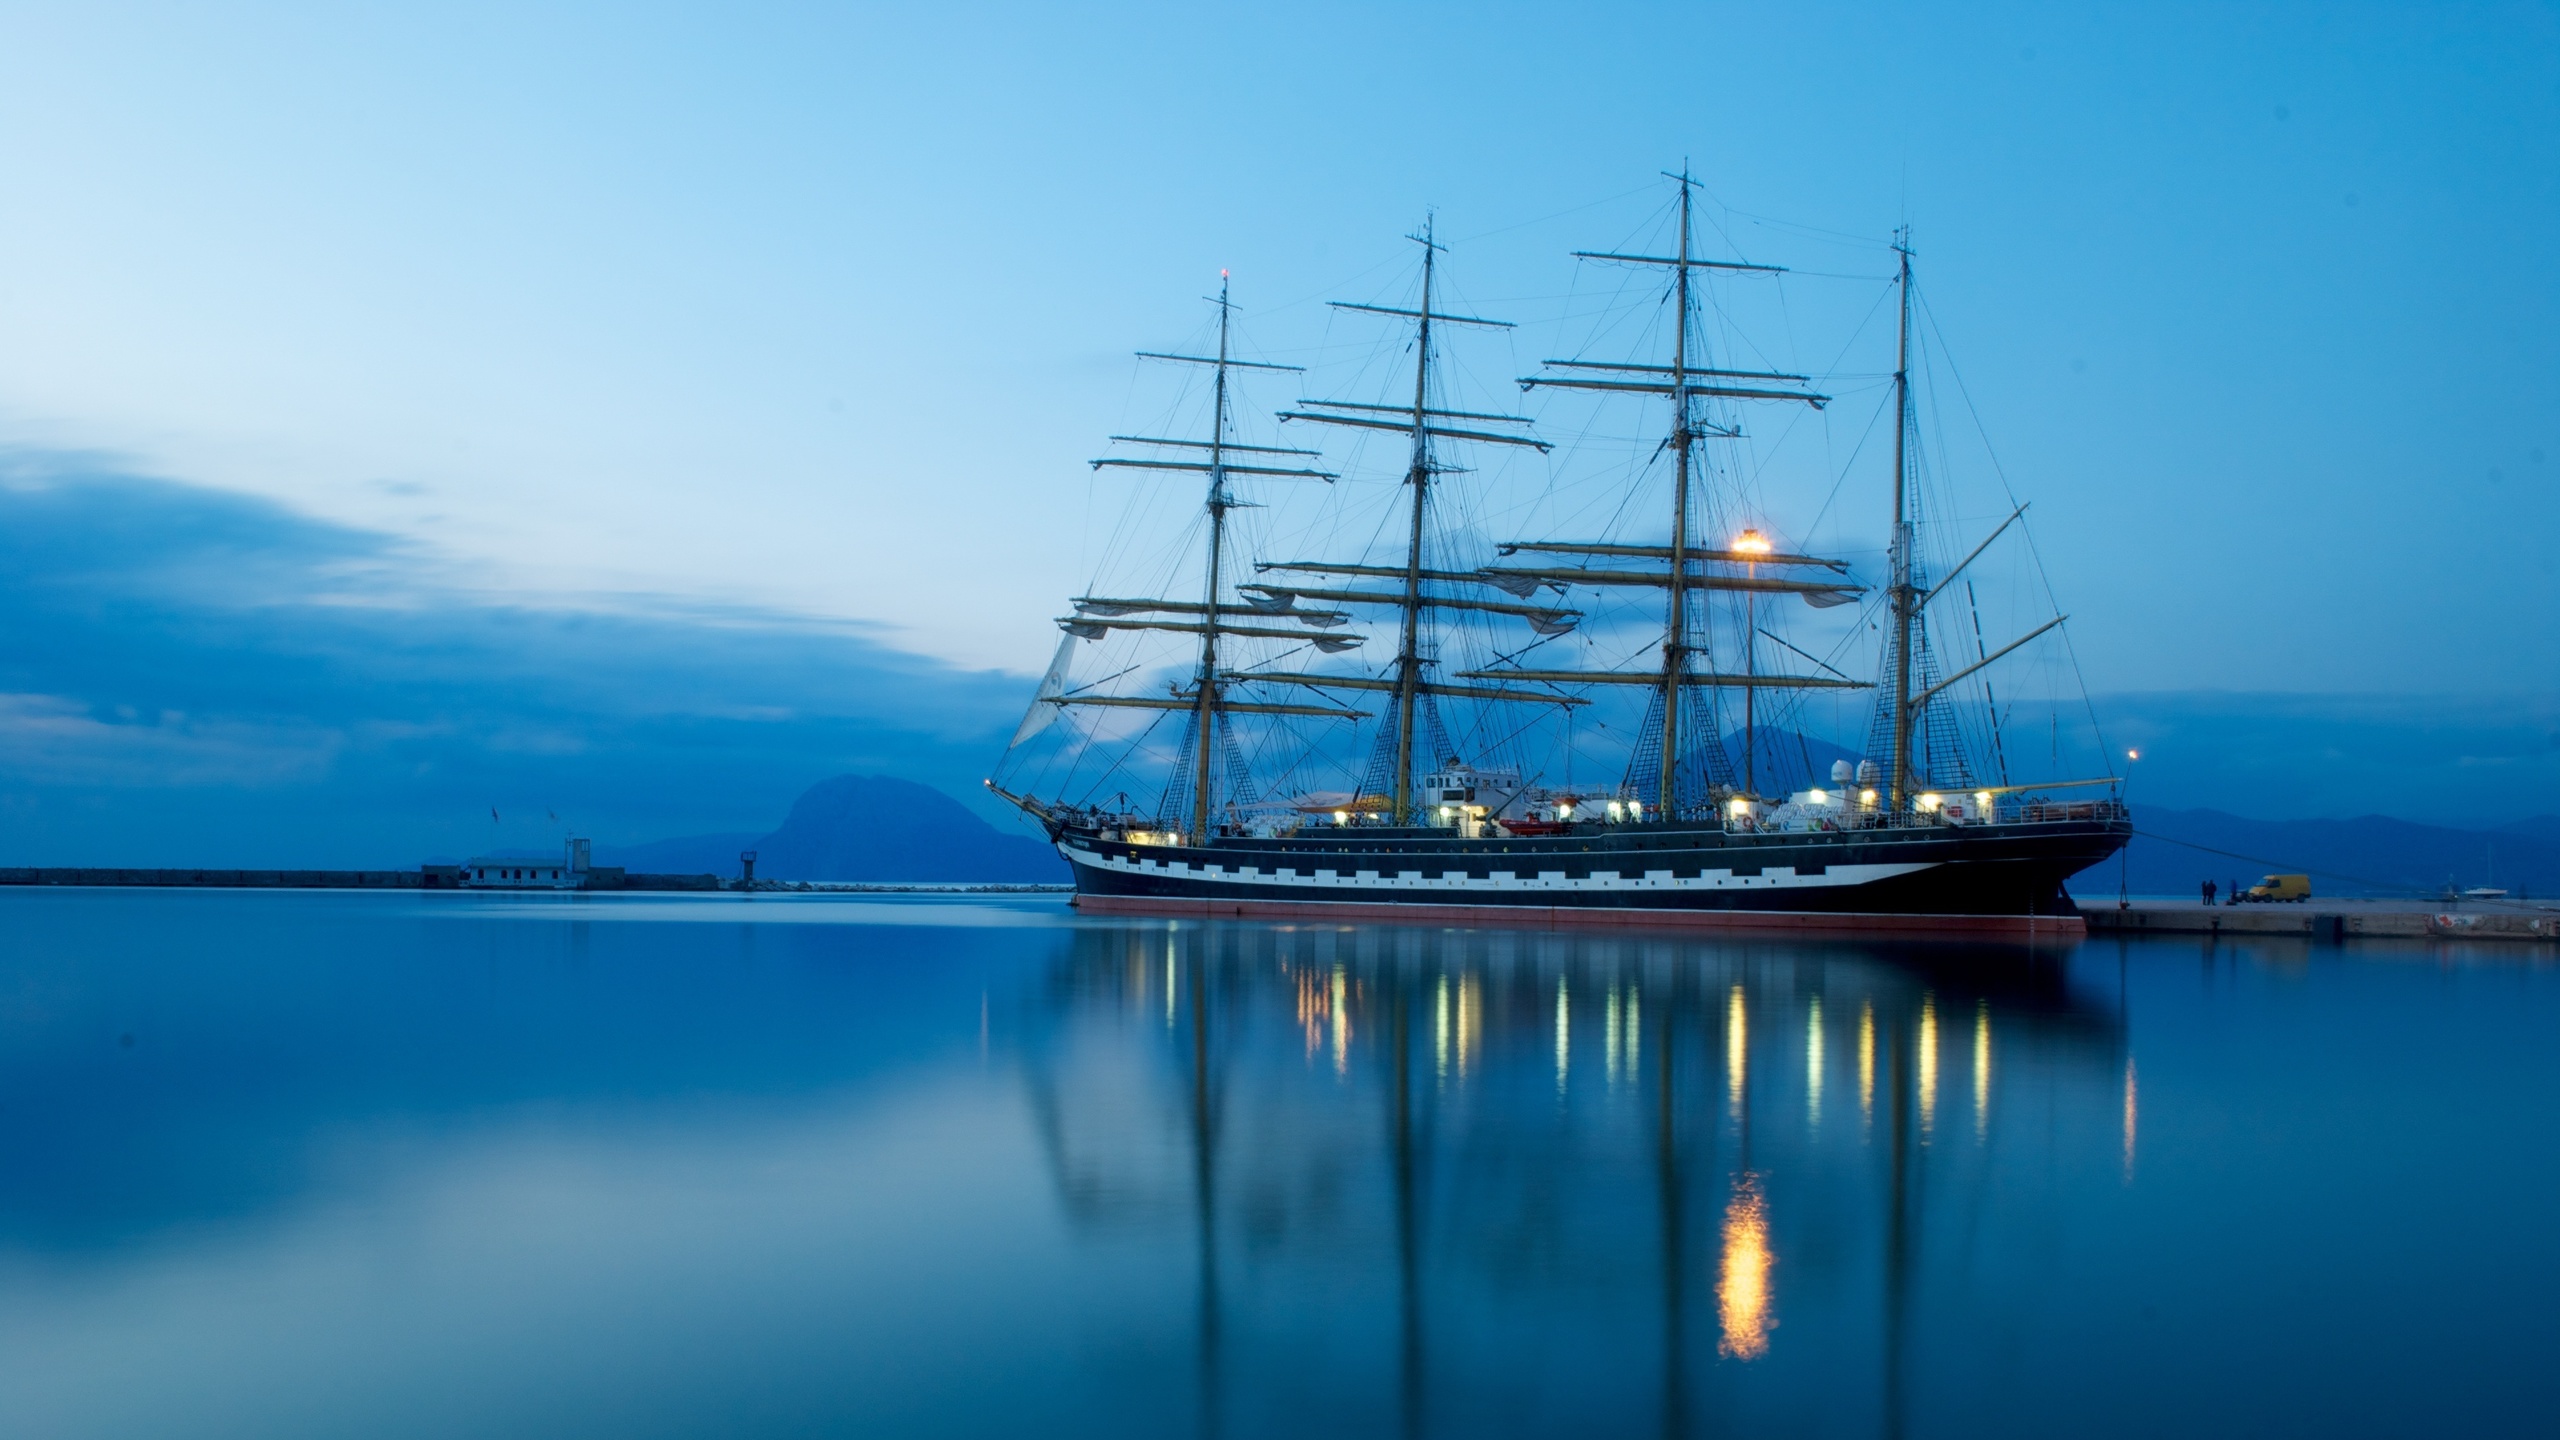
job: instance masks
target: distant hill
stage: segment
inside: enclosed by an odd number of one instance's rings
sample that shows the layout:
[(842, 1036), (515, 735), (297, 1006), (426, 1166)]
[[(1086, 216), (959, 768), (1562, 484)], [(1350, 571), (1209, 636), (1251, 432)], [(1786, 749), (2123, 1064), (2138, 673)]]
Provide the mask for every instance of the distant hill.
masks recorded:
[[(1853, 765), (1861, 758), (1857, 753), (1825, 740), (1784, 729), (1764, 726), (1752, 731), (1740, 729), (1723, 737), (1722, 745), (1737, 786), (1745, 773), (1746, 750), (1750, 750), (1750, 773), (1758, 793), (1783, 796), (1811, 787), (1832, 785), (1831, 771), (1834, 761), (1847, 760)], [(1756, 734), (1756, 744), (1748, 744)]]
[[(2168, 810), (2136, 806), (2137, 836), (2127, 854), (2127, 885), (2134, 893), (2192, 895), (2202, 880), (2253, 882), (2267, 871), (2309, 871), (2317, 894), (2439, 893), (2449, 883), (2459, 889), (2486, 885), (2560, 898), (2560, 821), (2532, 820), (2494, 830), (2471, 830), (2427, 825), (2375, 815), (2333, 820), (2265, 821), (2210, 810)], [(2085, 874), (2073, 888), (2085, 896), (2116, 888), (2116, 864)], [(2258, 858), (2242, 861), (2210, 850)]]
[(1042, 839), (1004, 834), (937, 789), (888, 777), (845, 775), (819, 784), (800, 795), (780, 828), (759, 841), (759, 873), (785, 879), (911, 881), (1063, 881), (1069, 877), (1064, 860)]
[(786, 880), (898, 882), (1064, 882), (1068, 868), (1044, 840), (1002, 833), (938, 789), (893, 777), (845, 775), (819, 783), (800, 795), (779, 828), (765, 834), (731, 833), (683, 837), (630, 846), (597, 846), (596, 861), (644, 872), (739, 874), (741, 850), (756, 850), (758, 876)]

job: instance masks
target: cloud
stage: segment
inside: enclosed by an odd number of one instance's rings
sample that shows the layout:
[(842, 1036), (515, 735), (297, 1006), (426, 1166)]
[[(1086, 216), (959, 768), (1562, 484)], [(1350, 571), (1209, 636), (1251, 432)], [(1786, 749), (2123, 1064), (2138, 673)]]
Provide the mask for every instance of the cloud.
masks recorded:
[(687, 831), (769, 827), (807, 783), (848, 770), (887, 771), (936, 784), (969, 800), (1029, 689), (1022, 677), (967, 672), (892, 648), (866, 625), (641, 595), (602, 595), (536, 606), (474, 589), (437, 553), (395, 537), (320, 521), (269, 502), (150, 476), (96, 454), (0, 453), (0, 606), (13, 640), (0, 660), (0, 794), (12, 817), (0, 863), (414, 864), (426, 855), (539, 839), (502, 818), (547, 814), (596, 837), (634, 842)]
[(41, 777), (55, 783), (129, 787), (291, 783), (322, 778), (341, 747), (341, 735), (309, 726), (204, 721), (171, 709), (145, 717), (124, 706), (102, 715), (72, 698), (48, 695), (0, 695), (0, 774)]

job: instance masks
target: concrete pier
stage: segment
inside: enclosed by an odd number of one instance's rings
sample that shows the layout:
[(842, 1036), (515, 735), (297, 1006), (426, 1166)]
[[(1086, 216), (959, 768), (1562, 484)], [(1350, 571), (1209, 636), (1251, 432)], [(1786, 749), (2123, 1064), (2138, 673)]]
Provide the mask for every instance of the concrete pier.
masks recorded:
[(2560, 906), (2524, 902), (2315, 899), (2298, 903), (2203, 906), (2200, 902), (2137, 898), (2121, 909), (2115, 902), (2083, 901), (2081, 910), (2090, 934), (2224, 934), (2236, 936), (2294, 936), (2326, 941), (2357, 939), (2470, 939), (2533, 943), (2560, 943)]
[[(104, 867), (0, 867), (0, 886), (170, 888), (381, 890), (452, 890), (462, 888), (458, 866), (430, 866), (406, 870), (237, 869)], [(602, 870), (588, 890), (661, 891), (708, 891), (722, 888), (722, 882), (713, 875), (629, 874)]]

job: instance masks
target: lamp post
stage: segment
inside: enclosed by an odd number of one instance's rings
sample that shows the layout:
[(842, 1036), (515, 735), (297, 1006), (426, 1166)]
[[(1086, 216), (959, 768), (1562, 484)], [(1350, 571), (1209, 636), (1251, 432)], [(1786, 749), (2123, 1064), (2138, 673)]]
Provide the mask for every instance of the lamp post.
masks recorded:
[[(1756, 591), (1746, 591), (1745, 743), (1744, 790), (1756, 796), (1756, 686), (1751, 683), (1756, 677)], [(1746, 528), (1731, 545), (1734, 552), (1753, 557), (1771, 553), (1773, 546), (1756, 528)], [(1757, 558), (1746, 561), (1746, 574), (1756, 581)]]
[[(2120, 854), (2120, 885), (2119, 910), (2129, 909), (2129, 865), (2130, 837)], [(2130, 778), (2133, 766), (2139, 761), (2139, 750), (2129, 748), (2126, 753), (2128, 764), (2122, 792), (2128, 821), (2130, 817)]]

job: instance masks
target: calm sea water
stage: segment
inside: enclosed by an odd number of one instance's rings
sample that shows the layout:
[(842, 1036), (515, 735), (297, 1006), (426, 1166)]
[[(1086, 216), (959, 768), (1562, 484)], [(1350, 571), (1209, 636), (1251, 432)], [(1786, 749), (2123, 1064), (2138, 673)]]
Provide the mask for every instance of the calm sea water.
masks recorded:
[(390, 896), (160, 892), (0, 893), (0, 1415), (10, 1436), (1534, 1435), (2392, 1435), (2550, 1431), (2560, 1393), (2560, 969), (2521, 950), (2092, 942), (2071, 951), (1078, 921), (1056, 900)]

